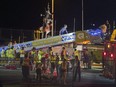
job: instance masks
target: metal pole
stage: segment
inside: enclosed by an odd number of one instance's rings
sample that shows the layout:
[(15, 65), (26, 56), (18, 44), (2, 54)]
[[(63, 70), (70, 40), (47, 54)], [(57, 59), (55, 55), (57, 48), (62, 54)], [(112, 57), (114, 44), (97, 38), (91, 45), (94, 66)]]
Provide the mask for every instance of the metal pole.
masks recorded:
[(116, 84), (116, 58), (114, 59), (115, 67), (115, 75), (114, 73), (115, 78), (114, 76), (115, 82), (115, 86)]
[(83, 0), (82, 1), (82, 32), (84, 29), (84, 13), (83, 4)]
[(52, 0), (52, 37), (54, 33), (54, 29), (53, 31), (54, 27), (54, 0)]

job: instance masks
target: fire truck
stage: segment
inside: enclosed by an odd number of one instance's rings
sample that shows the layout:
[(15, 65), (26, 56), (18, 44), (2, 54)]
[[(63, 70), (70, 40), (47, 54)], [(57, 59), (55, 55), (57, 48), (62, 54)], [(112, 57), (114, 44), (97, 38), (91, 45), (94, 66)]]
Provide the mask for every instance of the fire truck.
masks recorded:
[(111, 35), (111, 37), (109, 41), (105, 41), (104, 44), (104, 49), (102, 57), (103, 63), (103, 76), (107, 77), (105, 78), (115, 79), (115, 84), (116, 82), (116, 29), (114, 29)]
[(107, 77), (105, 78), (115, 79), (116, 81), (116, 41), (106, 41), (104, 44), (104, 49), (102, 58), (103, 64), (103, 76)]

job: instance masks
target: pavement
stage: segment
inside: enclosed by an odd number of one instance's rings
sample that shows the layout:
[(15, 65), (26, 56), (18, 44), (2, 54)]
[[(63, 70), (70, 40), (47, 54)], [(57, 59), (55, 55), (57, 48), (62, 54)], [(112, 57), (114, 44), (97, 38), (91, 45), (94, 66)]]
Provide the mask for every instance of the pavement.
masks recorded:
[(21, 68), (15, 69), (17, 70), (5, 69), (4, 67), (0, 67), (0, 79), (1, 85), (0, 87), (49, 87), (47, 86), (52, 87), (65, 87), (63, 86), (68, 87), (99, 87), (103, 86), (108, 87), (116, 87), (114, 83), (114, 79), (108, 79), (102, 76), (100, 76), (101, 74), (101, 70), (102, 70), (101, 66), (92, 66), (92, 69), (86, 69), (82, 68), (81, 71), (81, 80), (79, 83), (78, 78), (76, 81), (72, 81), (72, 75), (73, 75), (71, 71), (69, 72), (68, 72), (67, 76), (68, 74), (67, 82), (66, 80), (67, 84), (65, 85), (64, 85), (60, 82), (56, 80), (43, 80), (40, 84), (39, 82), (35, 80), (35, 72), (33, 71), (30, 72), (31, 78), (28, 82), (26, 81), (22, 81), (22, 77)]

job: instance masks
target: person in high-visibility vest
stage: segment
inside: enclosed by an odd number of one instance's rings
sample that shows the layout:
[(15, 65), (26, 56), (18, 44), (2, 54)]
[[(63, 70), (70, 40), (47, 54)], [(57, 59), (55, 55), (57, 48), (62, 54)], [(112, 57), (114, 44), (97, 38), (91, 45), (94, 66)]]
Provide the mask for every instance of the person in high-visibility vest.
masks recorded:
[(41, 51), (38, 51), (38, 56), (36, 62), (37, 63), (41, 63), (42, 56)]
[(13, 65), (14, 62), (15, 64), (15, 51), (13, 45), (9, 50), (9, 56), (10, 62), (13, 63), (10, 65)]
[(78, 81), (82, 80), (81, 79), (81, 73), (80, 60), (79, 61), (78, 56), (76, 56), (75, 59), (73, 71), (73, 81), (76, 81), (77, 75), (78, 73)]
[(15, 56), (14, 47), (12, 46), (9, 51), (9, 57), (12, 59), (14, 59)]
[(40, 80), (38, 81), (41, 82), (41, 78), (42, 70), (42, 63), (37, 63), (36, 66), (36, 72), (37, 76), (36, 74), (36, 80)]
[(7, 48), (6, 50), (6, 54), (5, 54), (8, 60), (9, 56), (9, 49), (11, 48)]
[(74, 54), (75, 59), (78, 57), (79, 53), (77, 49), (75, 49)]
[(53, 52), (52, 47), (49, 47), (49, 58), (51, 58), (53, 54)]
[(66, 59), (63, 59), (63, 61), (61, 65), (61, 71), (62, 73), (61, 77), (62, 75), (62, 79), (64, 86), (66, 84), (66, 80), (67, 72), (67, 63)]
[(9, 50), (9, 55), (10, 61), (13, 57), (13, 55), (12, 52), (13, 54), (13, 49), (11, 47)]
[(61, 65), (62, 63), (61, 58), (58, 54), (57, 52), (55, 56), (56, 58), (56, 64), (55, 62), (57, 73), (58, 77), (61, 77)]
[(9, 53), (10, 49), (9, 46), (6, 50), (6, 55), (5, 53), (6, 56), (8, 66), (10, 62)]
[(13, 56), (13, 49), (11, 47), (9, 50), (9, 60), (12, 61), (14, 57)]
[(28, 58), (28, 54), (26, 52), (22, 65), (22, 70), (23, 80), (29, 80), (30, 72), (30, 65), (29, 62), (30, 64), (30, 59)]
[(19, 52), (20, 56), (20, 64), (21, 66), (25, 57), (25, 53), (26, 53), (24, 49), (24, 48), (23, 46)]
[(37, 51), (35, 47), (33, 47), (31, 51), (28, 53), (28, 57), (30, 58), (30, 64), (32, 68), (30, 69), (33, 70), (35, 65), (34, 64), (34, 60), (36, 59), (37, 55)]
[(45, 53), (42, 49), (41, 47), (38, 51), (38, 52), (42, 57)]
[(55, 55), (52, 55), (50, 59), (51, 63), (51, 73), (53, 73), (55, 66), (55, 62), (56, 60)]
[(51, 73), (53, 73), (55, 66), (55, 60), (56, 60), (54, 55), (53, 52), (52, 47), (49, 47), (49, 57), (51, 64)]
[(35, 47), (33, 47), (31, 51), (29, 53), (29, 57), (31, 61), (32, 65), (36, 56), (37, 58), (37, 51)]

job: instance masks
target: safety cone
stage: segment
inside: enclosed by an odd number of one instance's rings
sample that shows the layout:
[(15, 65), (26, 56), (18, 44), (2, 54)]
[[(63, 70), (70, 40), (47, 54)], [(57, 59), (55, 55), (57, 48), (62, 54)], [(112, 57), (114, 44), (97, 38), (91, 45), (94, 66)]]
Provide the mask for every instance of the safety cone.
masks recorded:
[(57, 77), (57, 73), (56, 66), (53, 73), (54, 78), (55, 77)]

